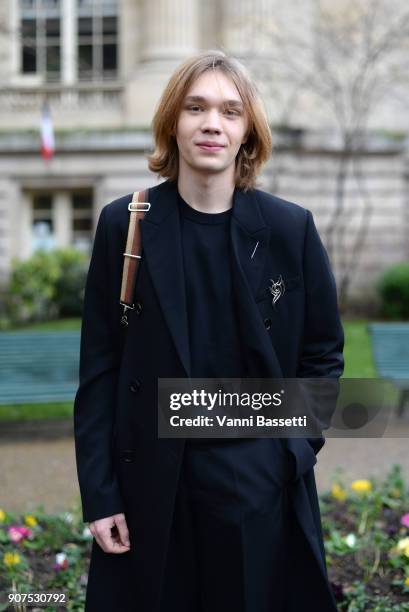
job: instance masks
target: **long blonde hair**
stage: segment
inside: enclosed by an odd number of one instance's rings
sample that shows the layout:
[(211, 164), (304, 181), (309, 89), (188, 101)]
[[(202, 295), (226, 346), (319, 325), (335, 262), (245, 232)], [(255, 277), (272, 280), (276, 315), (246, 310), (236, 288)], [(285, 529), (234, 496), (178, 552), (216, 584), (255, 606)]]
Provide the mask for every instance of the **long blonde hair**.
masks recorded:
[(256, 178), (264, 164), (271, 154), (272, 146), (272, 138), (265, 110), (255, 84), (249, 75), (245, 67), (236, 59), (228, 56), (222, 51), (216, 50), (201, 53), (187, 60), (178, 67), (170, 78), (161, 96), (152, 121), (152, 126), (155, 144), (154, 152), (148, 156), (149, 169), (162, 177), (172, 180), (177, 180), (179, 168), (179, 154), (175, 135), (177, 121), (186, 94), (191, 85), (201, 74), (210, 69), (219, 69), (232, 79), (241, 97), (248, 119), (248, 126), (246, 143), (242, 144), (236, 158), (235, 181), (236, 186), (246, 191), (255, 187)]

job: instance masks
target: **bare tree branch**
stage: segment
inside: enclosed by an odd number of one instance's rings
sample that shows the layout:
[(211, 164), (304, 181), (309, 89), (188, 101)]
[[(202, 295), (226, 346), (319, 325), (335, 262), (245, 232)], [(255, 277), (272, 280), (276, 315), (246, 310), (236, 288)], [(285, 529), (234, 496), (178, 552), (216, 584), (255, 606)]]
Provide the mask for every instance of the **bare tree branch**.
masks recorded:
[[(277, 16), (277, 24), (271, 36), (273, 51), (273, 66), (288, 88), (282, 118), (289, 122), (300, 97), (307, 92), (329, 111), (342, 143), (334, 184), (334, 204), (325, 234), (326, 247), (335, 267), (339, 267), (341, 293), (344, 301), (348, 292), (352, 273), (356, 271), (373, 210), (370, 195), (364, 186), (360, 158), (368, 140), (370, 119), (382, 100), (388, 98), (399, 100), (397, 92), (404, 82), (408, 87), (409, 9), (405, 3), (392, 5), (388, 0), (345, 0), (336, 3), (325, 0), (309, 0), (308, 5), (311, 18), (308, 37), (303, 28), (296, 29)], [(345, 185), (350, 173), (354, 176), (359, 192), (362, 214), (347, 264), (344, 252), (347, 225)], [(269, 68), (265, 66), (261, 68), (261, 76), (266, 83), (269, 79), (266, 72)], [(407, 106), (407, 102), (401, 92), (401, 98)]]

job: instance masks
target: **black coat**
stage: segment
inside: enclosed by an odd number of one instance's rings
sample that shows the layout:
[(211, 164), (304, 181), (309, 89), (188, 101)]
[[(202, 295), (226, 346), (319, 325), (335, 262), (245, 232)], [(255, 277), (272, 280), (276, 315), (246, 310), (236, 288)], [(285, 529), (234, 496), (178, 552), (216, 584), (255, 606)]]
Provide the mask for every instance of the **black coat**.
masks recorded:
[[(134, 300), (140, 307), (130, 312), (129, 327), (124, 329), (120, 323), (122, 308), (119, 303), (123, 261), (129, 218), (128, 206), (133, 194), (121, 197), (104, 207), (99, 218), (86, 285), (81, 339), (80, 382), (75, 400), (74, 415), (76, 454), (84, 521), (92, 521), (124, 511), (130, 532), (131, 550), (121, 555), (104, 553), (94, 540), (90, 567), (86, 610), (157, 612), (161, 583), (184, 444), (184, 439), (157, 439), (157, 378), (184, 378), (190, 373), (188, 332), (176, 183), (166, 181), (148, 190), (151, 209), (141, 223), (143, 254), (137, 277)], [(327, 256), (315, 227), (311, 212), (260, 190), (243, 191), (235, 189), (231, 226), (233, 252), (233, 282), (237, 300), (241, 338), (245, 348), (243, 356), (249, 377), (339, 377), (343, 370), (343, 332), (339, 317), (335, 284)], [(313, 466), (324, 439), (289, 438), (284, 441), (294, 463), (294, 473), (288, 489), (295, 524), (288, 547), (292, 561), (293, 583), (288, 595), (288, 610), (325, 612), (336, 609), (328, 584), (317, 494)], [(274, 306), (266, 289), (281, 274), (287, 290)]]

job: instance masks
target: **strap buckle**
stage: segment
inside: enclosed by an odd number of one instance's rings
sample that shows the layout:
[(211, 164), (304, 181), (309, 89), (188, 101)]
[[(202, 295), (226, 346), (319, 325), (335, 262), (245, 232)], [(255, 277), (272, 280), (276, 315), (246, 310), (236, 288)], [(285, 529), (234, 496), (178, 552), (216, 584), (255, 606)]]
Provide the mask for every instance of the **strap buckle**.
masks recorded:
[[(150, 210), (151, 204), (150, 202), (130, 202), (128, 205), (128, 211), (133, 212), (147, 212)], [(141, 206), (143, 208), (138, 208)]]
[(134, 308), (134, 304), (130, 305), (124, 303), (120, 301), (120, 305), (124, 306), (123, 307), (123, 311), (121, 319), (121, 322), (122, 326), (128, 326), (128, 320), (127, 311), (128, 309), (133, 310)]

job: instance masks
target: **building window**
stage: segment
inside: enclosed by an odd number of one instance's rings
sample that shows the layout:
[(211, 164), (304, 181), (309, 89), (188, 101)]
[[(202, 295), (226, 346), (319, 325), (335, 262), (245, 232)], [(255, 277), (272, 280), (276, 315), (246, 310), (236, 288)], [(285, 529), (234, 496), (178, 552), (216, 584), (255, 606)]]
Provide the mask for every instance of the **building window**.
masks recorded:
[(21, 61), (21, 67), (23, 74), (39, 74), (44, 75), (47, 81), (59, 81), (61, 73), (61, 25), (60, 0), (20, 0)]
[(52, 205), (52, 196), (49, 194), (40, 194), (33, 197), (33, 226), (39, 223), (43, 223), (49, 226), (49, 230), (52, 234), (53, 230)]
[(93, 223), (92, 214), (93, 205), (92, 198), (92, 192), (89, 191), (72, 193), (71, 199), (72, 221), (72, 238), (71, 242), (73, 247), (86, 252), (90, 252), (92, 244), (93, 236), (92, 227)]
[(50, 250), (56, 247), (54, 232), (53, 207), (52, 196), (49, 194), (38, 194), (33, 196), (32, 211), (32, 250), (34, 251), (38, 249)]
[(115, 79), (117, 75), (118, 51), (118, 33), (117, 0), (77, 0), (78, 4), (77, 12), (78, 16), (78, 79), (89, 81)]
[(56, 248), (72, 247), (88, 254), (91, 253), (93, 238), (93, 193), (91, 189), (83, 188), (71, 192), (64, 190), (52, 192), (39, 192), (31, 194), (30, 198), (31, 204), (31, 252), (40, 249), (50, 250)]
[(60, 82), (72, 74), (80, 81), (91, 81), (114, 80), (118, 77), (118, 0), (73, 0), (74, 10), (68, 0), (17, 0), (19, 8), (19, 23), (21, 47), (21, 72), (25, 75), (41, 75), (46, 82)]

